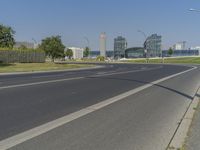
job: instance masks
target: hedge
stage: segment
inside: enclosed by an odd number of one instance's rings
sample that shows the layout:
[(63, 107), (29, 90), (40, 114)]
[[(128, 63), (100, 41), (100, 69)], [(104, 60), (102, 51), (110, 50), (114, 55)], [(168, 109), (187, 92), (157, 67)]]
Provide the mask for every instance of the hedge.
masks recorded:
[(19, 50), (13, 49), (15, 50), (4, 49), (0, 48), (0, 62), (5, 63), (40, 63), (45, 62), (45, 52), (41, 50), (27, 49), (29, 50)]

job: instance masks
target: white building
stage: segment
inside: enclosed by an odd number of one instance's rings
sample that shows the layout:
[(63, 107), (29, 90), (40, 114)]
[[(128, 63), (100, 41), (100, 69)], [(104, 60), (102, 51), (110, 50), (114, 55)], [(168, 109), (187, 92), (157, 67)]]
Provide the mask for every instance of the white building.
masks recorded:
[(186, 50), (186, 42), (184, 40), (183, 42), (179, 42), (174, 45), (173, 44), (173, 49), (176, 50)]
[(76, 59), (82, 59), (83, 58), (83, 54), (84, 50), (83, 48), (73, 47), (69, 47), (64, 50), (67, 51), (67, 49), (71, 49), (73, 52), (73, 57), (71, 58)]
[(100, 55), (106, 57), (106, 33), (104, 32), (100, 34)]

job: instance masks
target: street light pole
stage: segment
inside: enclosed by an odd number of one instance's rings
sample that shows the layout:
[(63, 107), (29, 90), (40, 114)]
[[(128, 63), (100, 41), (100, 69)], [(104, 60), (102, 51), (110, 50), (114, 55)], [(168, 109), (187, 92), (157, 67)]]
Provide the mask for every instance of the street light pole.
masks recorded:
[(146, 59), (146, 63), (148, 63), (148, 50), (146, 48), (147, 35), (142, 31), (140, 30), (137, 31), (143, 35), (145, 39), (144, 46), (144, 51)]

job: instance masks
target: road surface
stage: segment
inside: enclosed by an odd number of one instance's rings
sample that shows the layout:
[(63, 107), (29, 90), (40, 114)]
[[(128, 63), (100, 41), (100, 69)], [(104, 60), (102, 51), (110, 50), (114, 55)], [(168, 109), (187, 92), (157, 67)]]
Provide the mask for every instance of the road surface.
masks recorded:
[[(15, 75), (0, 75), (0, 149), (9, 148), (13, 150), (76, 150), (134, 150), (161, 150), (167, 147), (177, 128), (179, 123), (197, 90), (200, 83), (200, 67), (192, 68), (192, 66), (164, 65), (157, 65), (112, 64), (108, 65), (104, 65), (104, 68), (82, 70), (78, 71), (71, 71)], [(74, 119), (52, 129), (48, 126), (43, 127), (41, 126), (65, 116), (69, 118), (70, 114), (78, 112), (85, 109), (87, 112)], [(98, 109), (90, 106), (106, 101), (106, 105)], [(37, 129), (38, 126), (41, 131), (35, 130), (35, 133), (41, 132), (41, 134), (31, 137), (32, 129)], [(175, 76), (165, 80), (153, 83), (156, 81), (173, 75)], [(128, 91), (135, 91), (127, 96), (121, 96)], [(112, 97), (119, 100), (109, 103)], [(20, 137), (25, 140), (19, 142)], [(16, 139), (19, 143), (14, 144)], [(185, 73), (174, 75), (181, 72)], [(23, 137), (25, 133), (26, 137)], [(145, 87), (147, 85), (151, 86)]]

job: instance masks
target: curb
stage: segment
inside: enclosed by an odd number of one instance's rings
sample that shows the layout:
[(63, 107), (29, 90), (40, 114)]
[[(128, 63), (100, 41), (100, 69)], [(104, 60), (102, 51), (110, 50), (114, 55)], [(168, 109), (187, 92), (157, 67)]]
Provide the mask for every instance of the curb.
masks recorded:
[(174, 136), (169, 144), (169, 148), (168, 146), (167, 150), (177, 150), (182, 148), (185, 142), (185, 140), (187, 136), (187, 134), (191, 125), (194, 115), (196, 111), (195, 109), (198, 105), (200, 101), (200, 98), (196, 95), (200, 95), (200, 87), (197, 92), (186, 113), (181, 121), (179, 126)]

